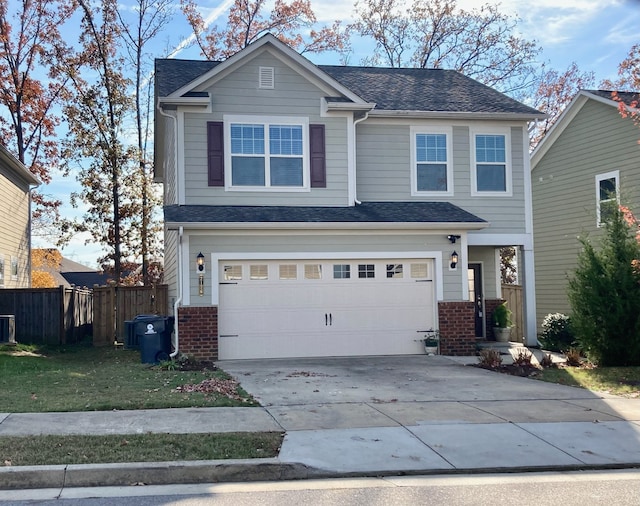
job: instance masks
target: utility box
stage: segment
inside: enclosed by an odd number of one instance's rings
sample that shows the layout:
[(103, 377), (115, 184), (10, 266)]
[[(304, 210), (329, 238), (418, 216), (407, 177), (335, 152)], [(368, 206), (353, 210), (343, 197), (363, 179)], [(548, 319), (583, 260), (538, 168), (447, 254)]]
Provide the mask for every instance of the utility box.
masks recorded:
[(0, 315), (0, 343), (16, 344), (15, 333), (15, 315)]
[(141, 353), (141, 359), (142, 363), (147, 363), (156, 364), (164, 360), (168, 360), (171, 349), (171, 335), (173, 331), (174, 323), (174, 317), (160, 316), (148, 317), (149, 316), (135, 320), (135, 330)]

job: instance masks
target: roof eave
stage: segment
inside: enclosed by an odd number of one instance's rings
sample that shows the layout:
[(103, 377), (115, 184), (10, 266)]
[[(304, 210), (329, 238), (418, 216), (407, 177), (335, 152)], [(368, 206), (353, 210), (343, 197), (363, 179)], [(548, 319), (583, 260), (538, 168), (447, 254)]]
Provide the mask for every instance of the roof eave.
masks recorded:
[(489, 226), (489, 222), (274, 222), (173, 222), (165, 221), (166, 226), (170, 231), (182, 227), (186, 229), (233, 230), (250, 230), (254, 229), (269, 230), (285, 230), (302, 229), (325, 230), (351, 230), (355, 228), (359, 230), (376, 230), (394, 228), (392, 229), (419, 230), (480, 230)]
[(437, 119), (465, 119), (488, 120), (532, 121), (544, 119), (548, 116), (542, 113), (538, 114), (529, 113), (487, 112), (451, 111), (431, 111), (409, 110), (385, 110), (375, 109), (370, 112), (370, 117), (403, 117), (414, 118)]
[(2, 145), (0, 145), (0, 159), (13, 169), (30, 187), (37, 187), (41, 184), (40, 180), (27, 169), (25, 165), (21, 162)]
[(325, 100), (326, 106), (326, 111), (371, 111), (375, 109), (376, 105), (375, 103), (363, 102), (365, 103), (343, 102), (333, 102)]

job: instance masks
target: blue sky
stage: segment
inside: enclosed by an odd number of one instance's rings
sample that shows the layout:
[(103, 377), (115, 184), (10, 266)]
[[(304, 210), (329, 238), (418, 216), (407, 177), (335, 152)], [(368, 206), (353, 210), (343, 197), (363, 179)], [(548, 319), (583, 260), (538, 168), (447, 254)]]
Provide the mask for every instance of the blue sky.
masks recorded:
[[(503, 0), (499, 3), (505, 13), (516, 15), (522, 20), (518, 28), (524, 37), (535, 40), (544, 49), (539, 60), (560, 71), (566, 70), (572, 62), (576, 62), (581, 71), (593, 71), (598, 85), (603, 79), (616, 79), (618, 65), (626, 56), (632, 45), (640, 42), (640, 0), (526, 0)], [(331, 0), (310, 0), (319, 21), (328, 23), (340, 18), (345, 23), (351, 20), (353, 9), (351, 1)], [(101, 254), (98, 245), (85, 245), (83, 236), (78, 236), (62, 251), (65, 256), (83, 264), (96, 267), (96, 258)], [(233, 0), (199, 0), (202, 14), (216, 24), (224, 23), (228, 6)], [(48, 187), (39, 188), (42, 192), (55, 194), (67, 203), (69, 193), (78, 188), (73, 178), (55, 177), (55, 182)], [(171, 36), (166, 47), (178, 48), (181, 41), (189, 35), (188, 27), (181, 14), (177, 13), (174, 21), (171, 25)], [(199, 59), (200, 55), (195, 47), (176, 51), (175, 57)], [(310, 57), (315, 64), (339, 64), (336, 56)], [(367, 53), (370, 48), (359, 46), (350, 61), (356, 65)], [(458, 0), (458, 7), (472, 9), (478, 6), (478, 0)], [(65, 215), (75, 216), (80, 212), (69, 207), (62, 210)], [(48, 246), (38, 241), (34, 241), (34, 246)]]

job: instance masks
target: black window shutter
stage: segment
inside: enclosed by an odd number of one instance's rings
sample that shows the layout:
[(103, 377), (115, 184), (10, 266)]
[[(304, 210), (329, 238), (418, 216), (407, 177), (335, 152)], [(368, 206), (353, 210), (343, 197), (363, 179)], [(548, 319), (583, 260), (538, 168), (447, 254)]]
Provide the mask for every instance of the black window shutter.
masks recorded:
[(223, 122), (207, 122), (208, 166), (208, 186), (224, 186), (224, 154), (223, 131)]
[(310, 140), (310, 166), (311, 188), (326, 188), (326, 173), (325, 150), (325, 125), (321, 124), (309, 124)]

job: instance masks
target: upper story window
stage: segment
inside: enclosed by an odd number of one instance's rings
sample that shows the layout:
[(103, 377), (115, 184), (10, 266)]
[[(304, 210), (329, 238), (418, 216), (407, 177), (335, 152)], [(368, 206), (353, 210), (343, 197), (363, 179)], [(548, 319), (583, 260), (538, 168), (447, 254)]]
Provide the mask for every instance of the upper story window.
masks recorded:
[(412, 154), (412, 195), (416, 196), (425, 195), (437, 196), (452, 195), (453, 191), (452, 170), (450, 146), (451, 131), (446, 129), (427, 129), (415, 127), (411, 130)]
[(619, 171), (614, 171), (602, 174), (596, 176), (596, 196), (597, 224), (598, 227), (609, 220), (618, 207), (619, 201)]
[(302, 119), (274, 118), (272, 122), (268, 120), (255, 121), (260, 118), (243, 118), (237, 117), (228, 122), (228, 148), (228, 163), (224, 163), (230, 173), (224, 179), (230, 182), (229, 189), (252, 189), (303, 190), (309, 188), (309, 172), (308, 123)]
[(507, 133), (477, 132), (473, 134), (473, 152), (474, 158), (472, 166), (472, 194), (477, 195), (500, 196), (511, 195), (511, 169), (509, 143), (509, 137)]

